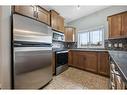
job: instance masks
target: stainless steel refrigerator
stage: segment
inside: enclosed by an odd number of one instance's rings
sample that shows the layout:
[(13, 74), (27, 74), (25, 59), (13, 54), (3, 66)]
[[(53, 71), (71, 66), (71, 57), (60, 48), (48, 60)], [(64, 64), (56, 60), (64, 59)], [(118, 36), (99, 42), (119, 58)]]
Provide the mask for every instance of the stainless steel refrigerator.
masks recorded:
[(38, 89), (42, 87), (52, 80), (52, 69), (51, 65), (52, 61), (52, 33), (51, 28), (47, 25), (43, 23), (37, 21), (27, 17), (22, 16), (17, 14), (13, 14), (13, 41), (14, 45), (13, 52), (14, 56), (13, 59), (14, 59), (13, 63), (12, 74), (13, 88), (16, 89)]

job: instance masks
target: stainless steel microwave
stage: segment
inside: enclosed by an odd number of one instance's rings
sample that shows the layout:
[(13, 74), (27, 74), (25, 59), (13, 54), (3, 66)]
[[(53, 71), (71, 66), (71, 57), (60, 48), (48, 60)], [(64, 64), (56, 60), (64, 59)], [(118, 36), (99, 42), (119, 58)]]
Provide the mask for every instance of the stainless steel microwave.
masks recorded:
[(58, 32), (53, 30), (53, 40), (58, 41), (65, 41), (65, 38), (64, 33)]

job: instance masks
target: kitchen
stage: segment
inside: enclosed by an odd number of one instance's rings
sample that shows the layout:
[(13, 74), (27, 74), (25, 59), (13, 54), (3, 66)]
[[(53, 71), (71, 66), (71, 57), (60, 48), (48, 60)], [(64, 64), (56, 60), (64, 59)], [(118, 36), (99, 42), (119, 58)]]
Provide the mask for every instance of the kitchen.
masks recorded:
[[(127, 89), (127, 74), (126, 70), (127, 66), (126, 60), (127, 52), (127, 26), (127, 6), (77, 6), (0, 6), (0, 12), (2, 13), (0, 27), (1, 25), (1, 31), (7, 30), (8, 39), (5, 38), (6, 34), (0, 34), (2, 38), (1, 45), (1, 53), (2, 63), (4, 62), (7, 64), (0, 64), (1, 69), (1, 80), (0, 78), (1, 89), (109, 89)], [(11, 30), (9, 32), (5, 26)], [(9, 42), (10, 44), (4, 45)], [(7, 42), (2, 42), (4, 40)]]

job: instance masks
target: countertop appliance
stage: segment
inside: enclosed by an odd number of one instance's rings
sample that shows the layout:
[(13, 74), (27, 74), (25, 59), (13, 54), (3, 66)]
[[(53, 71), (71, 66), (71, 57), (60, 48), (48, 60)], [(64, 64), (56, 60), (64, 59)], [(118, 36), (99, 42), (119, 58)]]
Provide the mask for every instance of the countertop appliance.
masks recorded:
[(13, 14), (13, 34), (14, 50), (13, 48), (14, 54), (14, 59), (12, 71), (13, 77), (13, 88), (16, 89), (37, 89), (41, 88), (45, 85), (52, 80), (52, 69), (51, 65), (52, 55), (52, 32), (50, 27), (40, 22), (34, 20), (17, 14)]

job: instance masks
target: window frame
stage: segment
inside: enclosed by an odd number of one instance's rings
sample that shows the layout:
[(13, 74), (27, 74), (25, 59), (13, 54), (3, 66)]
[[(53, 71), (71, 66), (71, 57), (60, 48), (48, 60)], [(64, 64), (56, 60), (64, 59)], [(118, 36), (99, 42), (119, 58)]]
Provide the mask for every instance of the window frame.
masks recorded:
[[(105, 40), (104, 31), (104, 26), (97, 26), (99, 27), (91, 28), (86, 30), (82, 30), (77, 32), (77, 38), (78, 42), (77, 40), (78, 43), (76, 44), (78, 44), (77, 47), (78, 48), (104, 48), (104, 38)], [(90, 44), (86, 46), (81, 46), (80, 43), (80, 37), (79, 37), (81, 33), (89, 33), (89, 37), (88, 36), (89, 41), (88, 41), (89, 43), (91, 39), (90, 38), (91, 38), (90, 33), (90, 32), (98, 30), (102, 29), (100, 30), (102, 30), (102, 45), (100, 46), (91, 46), (91, 44)]]

